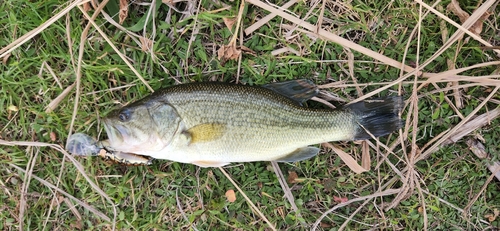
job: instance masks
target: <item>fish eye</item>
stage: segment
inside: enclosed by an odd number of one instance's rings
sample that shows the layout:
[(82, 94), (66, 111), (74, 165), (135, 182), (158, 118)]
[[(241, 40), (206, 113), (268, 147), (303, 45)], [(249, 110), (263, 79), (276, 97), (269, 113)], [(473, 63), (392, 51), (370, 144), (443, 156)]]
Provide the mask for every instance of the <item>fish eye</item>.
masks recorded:
[(130, 118), (130, 112), (128, 110), (124, 110), (120, 112), (118, 116), (118, 118), (121, 122), (125, 122), (129, 120)]

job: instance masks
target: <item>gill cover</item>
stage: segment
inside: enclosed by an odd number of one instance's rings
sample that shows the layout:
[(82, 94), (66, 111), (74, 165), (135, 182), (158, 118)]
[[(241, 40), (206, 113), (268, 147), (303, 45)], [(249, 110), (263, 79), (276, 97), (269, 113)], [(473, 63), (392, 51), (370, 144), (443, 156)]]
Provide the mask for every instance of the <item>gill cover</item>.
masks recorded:
[(109, 138), (109, 146), (117, 151), (140, 153), (147, 151), (157, 151), (162, 149), (170, 143), (179, 126), (180, 118), (174, 108), (164, 101), (152, 100), (147, 101), (140, 101), (112, 112), (104, 119), (105, 128)]

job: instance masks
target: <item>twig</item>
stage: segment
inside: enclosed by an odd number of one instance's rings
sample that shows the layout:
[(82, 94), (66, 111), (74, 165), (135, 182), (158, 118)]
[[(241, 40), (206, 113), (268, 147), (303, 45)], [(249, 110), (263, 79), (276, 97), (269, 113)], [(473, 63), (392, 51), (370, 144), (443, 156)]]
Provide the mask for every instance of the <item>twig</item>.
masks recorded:
[(155, 92), (154, 91), (148, 83), (141, 75), (133, 66), (124, 54), (119, 51), (118, 49), (112, 42), (109, 38), (92, 19), (88, 14), (88, 13), (83, 10), (84, 9), (79, 6), (78, 7), (86, 18), (94, 27), (105, 40), (127, 65), (132, 71), (143, 83), (151, 92)]
[[(238, 60), (237, 72), (236, 77), (236, 83), (239, 83), (240, 75), (241, 77), (242, 67), (242, 63), (243, 55), (239, 55)], [(243, 47), (244, 43), (244, 34), (243, 30), (240, 30), (240, 40), (239, 38), (240, 47)], [(242, 24), (241, 26), (243, 26)], [(243, 25), (243, 22), (242, 23)]]
[[(90, 24), (87, 24), (87, 25), (82, 32), (80, 39), (79, 53), (78, 54), (76, 74), (76, 90), (73, 111), (72, 116), (68, 133), (68, 139), (72, 132), (75, 119), (76, 121), (76, 117), (78, 110), (79, 100), (80, 96), (81, 76), (82, 76), (81, 72), (81, 68), (84, 51), (85, 42), (88, 32), (90, 29)], [(109, 0), (106, 0), (101, 3), (92, 17), (89, 16), (88, 19), (93, 22), (93, 19), (95, 19), (100, 11), (102, 10)], [(79, 6), (78, 6), (81, 11), (85, 13), (87, 13)]]
[(25, 34), (8, 45), (0, 50), (0, 58), (2, 58), (7, 55), (11, 53), (14, 50), (34, 37), (40, 33), (74, 8), (78, 5), (82, 3), (84, 1), (79, 0), (75, 0), (61, 11), (42, 24), (36, 28)]
[(440, 139), (435, 142), (431, 147), (426, 150), (416, 159), (415, 163), (421, 160), (426, 158), (432, 153), (453, 134), (457, 131), (474, 116), (475, 116), (478, 111), (483, 108), (486, 103), (488, 103), (489, 99), (493, 97), (497, 92), (500, 88), (499, 84), (486, 98), (486, 100), (482, 101), (468, 116), (454, 127), (446, 134)]
[[(115, 230), (117, 214), (117, 210), (116, 206), (111, 198), (91, 180), (85, 172), (82, 165), (77, 161), (59, 145), (47, 143), (40, 142), (18, 141), (7, 141), (0, 139), (0, 145), (13, 146), (25, 146), (48, 147), (54, 149), (65, 155), (74, 165), (91, 186), (94, 190), (107, 200), (112, 206), (113, 210), (113, 221), (112, 219), (113, 230)], [(59, 192), (76, 201), (85, 208), (92, 212), (94, 212), (96, 215), (109, 222), (111, 221), (111, 219), (99, 211), (84, 202), (77, 199), (72, 196), (64, 191), (56, 187), (50, 183), (34, 175), (33, 177), (47, 186)], [(24, 172), (26, 171), (17, 166), (12, 164), (8, 164), (11, 166)]]
[(49, 113), (55, 110), (59, 104), (71, 91), (74, 87), (75, 85), (73, 82), (73, 84), (69, 86), (60, 94), (46, 106), (45, 112), (48, 113)]
[(486, 189), (486, 188), (493, 179), (495, 178), (496, 174), (500, 172), (500, 165), (496, 165), (498, 166), (496, 168), (488, 178), (481, 188), (479, 192), (475, 195), (473, 199), (469, 201), (469, 202), (464, 209), (463, 213), (464, 215), (464, 216), (469, 213), (469, 211), (473, 204), (477, 201), (479, 197)]
[[(27, 165), (27, 169), (29, 169), (24, 172), (26, 173), (24, 177), (23, 183), (21, 189), (19, 208), (19, 230), (24, 230), (23, 228), (24, 212), (26, 208), (26, 200), (25, 196), (27, 193), (30, 182), (33, 175), (33, 171), (39, 151), (38, 148), (33, 156), (33, 153), (32, 153), (30, 154), (30, 158)], [(33, 151), (30, 147), (29, 151), (34, 152)]]
[[(188, 46), (186, 50), (186, 56), (185, 61), (186, 59), (185, 69), (185, 73), (183, 74), (188, 74), (189, 70), (189, 60), (190, 52), (192, 44), (196, 39), (196, 35), (200, 34), (199, 33), (200, 28), (198, 25), (198, 21), (199, 13), (195, 15), (194, 19), (193, 28), (190, 38), (188, 42)], [(199, 1), (198, 4), (197, 11), (200, 12), (202, 0), (197, 0)]]
[(57, 84), (62, 90), (63, 88), (63, 87), (59, 79), (53, 70), (50, 66), (46, 61), (43, 61), (42, 64), (42, 66), (46, 67), (46, 68), (49, 73), (53, 78)]
[[(269, 21), (275, 17), (277, 16), (275, 15), (277, 14), (271, 13), (259, 20), (255, 23), (244, 30), (245, 34), (248, 35), (250, 34), (262, 26)], [(287, 9), (294, 4), (298, 2), (298, 0), (291, 0), (285, 4), (280, 8), (284, 9)]]
[(341, 231), (345, 229), (345, 228), (352, 219), (353, 221), (353, 217), (369, 202), (371, 201), (369, 200), (365, 200), (362, 205), (361, 205), (353, 212), (351, 214), (343, 223), (338, 230)]
[(234, 33), (232, 38), (229, 43), (230, 44), (235, 44), (237, 38), (239, 33), (238, 33), (241, 27), (242, 17), (243, 19), (243, 14), (245, 6), (245, 1), (241, 1), (238, 13), (237, 20)]
[(484, 126), (489, 123), (493, 120), (500, 116), (500, 107), (495, 109), (487, 112), (478, 116), (466, 123), (456, 129), (453, 133), (449, 133), (449, 137), (441, 143), (443, 144), (441, 145), (447, 145), (456, 142), (473, 131), (479, 128)]
[[(463, 209), (462, 209), (455, 205), (437, 196), (432, 194), (426, 190), (424, 189), (422, 189), (422, 192), (429, 196), (430, 196), (445, 204), (450, 207), (454, 209), (463, 214), (466, 214)], [(481, 219), (478, 220), (485, 224), (491, 224), (485, 220)], [(470, 214), (467, 215), (471, 216)]]
[[(493, 47), (493, 45), (488, 42), (484, 40), (479, 36), (468, 30), (484, 13), (486, 13), (489, 8), (494, 4), (495, 4), (496, 0), (489, 0), (482, 4), (481, 7), (477, 8), (471, 16), (464, 22), (462, 26), (457, 23), (427, 4), (420, 0), (414, 0), (419, 4), (442, 19), (456, 27), (459, 30), (455, 34), (450, 37), (452, 38), (454, 37), (459, 38), (465, 33), (470, 36), (484, 45), (488, 47)], [(442, 50), (444, 51), (449, 47), (443, 44), (442, 48), (446, 48)], [(500, 54), (500, 49), (492, 49), (499, 54)], [(458, 33), (461, 36), (456, 37)]]
[[(32, 175), (32, 177), (51, 189), (55, 190), (69, 198), (75, 201), (80, 205), (90, 211), (97, 215), (99, 217), (108, 222), (112, 221), (111, 220), (110, 218), (101, 212), (95, 209), (91, 206), (87, 204), (87, 203), (76, 198), (64, 191), (58, 188), (52, 184), (47, 181), (44, 180), (35, 175)], [(26, 170), (23, 169), (13, 164), (9, 164), (9, 166), (10, 166), (26, 174), (27, 174)]]
[[(275, 161), (271, 161), (272, 166), (274, 171), (278, 178), (278, 180), (284, 192), (285, 196), (288, 200), (291, 205), (292, 209), (296, 212), (297, 217), (302, 218), (302, 216), (298, 208), (295, 203), (293, 195), (286, 181), (280, 168), (278, 163)], [(299, 220), (300, 222), (305, 229), (308, 225), (300, 219)]]
[(175, 193), (176, 198), (177, 206), (181, 214), (185, 220), (185, 221), (189, 223), (192, 228), (196, 231), (198, 231), (198, 230), (194, 224), (190, 222), (183, 209), (182, 208), (181, 203), (178, 196), (178, 189), (176, 189), (176, 195)]
[[(421, 69), (425, 68), (428, 65), (438, 57), (445, 51), (455, 42), (460, 39), (469, 28), (489, 9), (497, 0), (488, 0), (473, 12), (474, 13), (464, 22), (462, 26), (456, 27), (459, 29), (454, 34), (450, 36), (450, 39), (445, 42), (431, 57), (421, 64)], [(430, 11), (438, 15), (441, 15), (429, 6), (420, 0), (416, 0), (416, 2), (427, 8)], [(474, 38), (479, 38), (474, 36), (470, 36)], [(445, 18), (444, 15), (440, 18)]]
[[(419, 91), (428, 84), (432, 82), (437, 82), (441, 80), (447, 80), (443, 82), (454, 81), (474, 81), (482, 78), (489, 79), (493, 77), (497, 77), (494, 75), (487, 76), (473, 77), (469, 76), (461, 78), (462, 77), (457, 76), (457, 74), (463, 72), (474, 69), (479, 68), (483, 68), (483, 67), (500, 65), (500, 61), (492, 61), (490, 62), (486, 62), (465, 67), (456, 69), (454, 69), (442, 72), (438, 74), (435, 74), (426, 80), (425, 82), (421, 83), (417, 90)], [(452, 79), (448, 77), (453, 76)], [(499, 84), (494, 84), (497, 85)]]
[[(362, 53), (366, 55), (382, 62), (391, 66), (400, 68), (402, 65), (405, 71), (410, 72), (414, 70), (412, 67), (405, 65), (397, 61), (386, 56), (381, 55), (377, 52), (373, 51), (353, 42), (350, 41), (323, 29), (318, 29), (318, 35), (328, 40)], [(283, 18), (297, 24), (302, 27), (312, 32), (316, 31), (316, 26), (308, 23), (298, 18), (271, 6), (258, 0), (246, 0), (246, 1)]]

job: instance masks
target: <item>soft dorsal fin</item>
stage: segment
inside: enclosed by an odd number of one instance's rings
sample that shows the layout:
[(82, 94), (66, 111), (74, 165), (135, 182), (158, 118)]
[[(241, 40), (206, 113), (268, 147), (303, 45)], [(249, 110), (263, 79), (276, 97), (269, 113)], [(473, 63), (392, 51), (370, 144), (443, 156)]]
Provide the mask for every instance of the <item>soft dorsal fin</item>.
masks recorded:
[(207, 123), (203, 124), (200, 124), (193, 127), (187, 130), (187, 134), (185, 135), (189, 135), (191, 145), (192, 143), (203, 142), (207, 142), (215, 140), (220, 138), (224, 134), (226, 127), (226, 125), (221, 123)]
[(300, 161), (311, 158), (315, 156), (319, 153), (320, 149), (315, 147), (302, 147), (304, 148), (299, 148), (283, 157), (277, 159), (274, 161), (281, 162), (295, 162)]
[(299, 80), (294, 80), (282, 82), (271, 83), (263, 85), (263, 87), (267, 88), (281, 95), (285, 96), (302, 105), (302, 103), (308, 100), (317, 95), (319, 91), (316, 85), (312, 81), (303, 79), (297, 79)]

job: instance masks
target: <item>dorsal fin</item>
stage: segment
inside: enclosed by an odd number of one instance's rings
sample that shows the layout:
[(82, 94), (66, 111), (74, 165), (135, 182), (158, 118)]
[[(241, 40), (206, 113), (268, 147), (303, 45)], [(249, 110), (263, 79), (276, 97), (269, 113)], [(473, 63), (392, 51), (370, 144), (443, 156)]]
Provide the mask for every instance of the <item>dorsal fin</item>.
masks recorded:
[(291, 99), (299, 104), (299, 105), (317, 95), (319, 91), (316, 85), (312, 81), (303, 79), (297, 79), (299, 80), (294, 80), (282, 82), (271, 83), (261, 86), (271, 90), (277, 93)]

